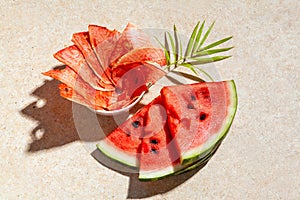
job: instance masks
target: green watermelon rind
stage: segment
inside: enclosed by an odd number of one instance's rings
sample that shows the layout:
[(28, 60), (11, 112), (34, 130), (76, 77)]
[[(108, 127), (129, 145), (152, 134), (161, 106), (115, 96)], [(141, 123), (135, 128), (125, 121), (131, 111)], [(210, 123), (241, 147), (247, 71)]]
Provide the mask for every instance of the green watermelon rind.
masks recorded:
[(140, 170), (138, 179), (141, 181), (150, 181), (159, 180), (164, 178), (175, 173), (176, 172), (176, 168), (173, 168), (176, 166), (171, 165), (173, 166), (169, 166), (163, 169), (147, 171)]
[(188, 172), (198, 167), (207, 163), (212, 157), (220, 145), (221, 145), (223, 138), (224, 140), (225, 134), (224, 137), (219, 140), (213, 147), (206, 152), (202, 153), (205, 155), (201, 155), (201, 159), (198, 160), (193, 163), (185, 165), (179, 164), (165, 168), (166, 169), (156, 171), (154, 170), (150, 172), (151, 171), (144, 171), (146, 172), (140, 171), (139, 177), (139, 180), (144, 182), (149, 181), (154, 181), (158, 180), (163, 179), (172, 175), (177, 175)]
[(188, 165), (181, 170), (174, 173), (174, 175), (178, 175), (184, 173), (185, 173), (194, 169), (195, 169), (200, 166), (205, 164), (210, 160), (217, 150), (226, 136), (228, 132), (227, 130), (227, 133), (213, 146), (205, 156), (200, 159), (189, 165)]
[(132, 168), (137, 168), (139, 165), (137, 157), (128, 154), (122, 150), (121, 149), (117, 149), (113, 144), (109, 144), (112, 142), (110, 142), (105, 139), (100, 141), (98, 141), (100, 142), (96, 145), (99, 150), (108, 157), (112, 159), (113, 160), (117, 161), (122, 164), (128, 166)]
[(206, 152), (215, 144), (222, 138), (226, 135), (232, 124), (234, 117), (236, 113), (238, 100), (235, 82), (232, 80), (226, 82), (230, 92), (229, 91), (231, 103), (228, 107), (229, 111), (226, 119), (224, 123), (223, 122), (223, 126), (219, 132), (220, 133), (214, 134), (215, 136), (211, 138), (206, 142), (198, 147), (183, 153), (181, 157), (181, 163), (184, 165), (191, 163), (193, 163), (198, 160), (200, 159), (204, 152)]

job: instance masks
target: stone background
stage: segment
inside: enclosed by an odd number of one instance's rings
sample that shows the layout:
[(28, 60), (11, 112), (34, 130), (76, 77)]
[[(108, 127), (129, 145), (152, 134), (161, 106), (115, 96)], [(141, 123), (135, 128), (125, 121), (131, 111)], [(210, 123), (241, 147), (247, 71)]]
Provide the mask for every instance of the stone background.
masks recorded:
[[(124, 199), (128, 198), (167, 199), (300, 199), (300, 146), (300, 115), (300, 68), (299, 64), (300, 4), (295, 0), (278, 0), (252, 1), (248, 0), (180, 1), (67, 1), (0, 0), (0, 103), (1, 107), (0, 134), (0, 199)], [(57, 87), (58, 82), (45, 77), (40, 74), (61, 64), (51, 56), (58, 50), (69, 44), (73, 33), (87, 30), (87, 24), (96, 24), (122, 30), (129, 21), (142, 28), (158, 28), (171, 29), (174, 22), (183, 34), (189, 34), (197, 21), (205, 19), (209, 24), (216, 20), (215, 26), (209, 39), (212, 41), (231, 35), (235, 37), (228, 44), (236, 47), (230, 52), (234, 57), (215, 64), (224, 80), (234, 79), (238, 88), (239, 104), (238, 111), (230, 133), (214, 156), (204, 168), (166, 180), (150, 183), (138, 183), (136, 177), (114, 171), (97, 162), (87, 151), (84, 143), (77, 134), (72, 115), (72, 103), (59, 97)]]

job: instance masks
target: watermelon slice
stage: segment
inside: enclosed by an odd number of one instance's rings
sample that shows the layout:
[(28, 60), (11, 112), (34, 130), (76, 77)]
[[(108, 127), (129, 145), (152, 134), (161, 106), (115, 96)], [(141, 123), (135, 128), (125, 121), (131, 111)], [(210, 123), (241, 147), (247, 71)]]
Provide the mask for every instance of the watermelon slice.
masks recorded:
[(79, 74), (82, 79), (94, 88), (96, 89), (103, 90), (103, 89), (104, 88), (99, 85), (99, 79), (94, 73), (91, 69), (86, 62), (86, 61), (80, 50), (74, 45), (72, 45), (61, 50), (54, 54), (54, 57), (61, 62), (65, 64), (71, 68), (78, 74)]
[(97, 145), (98, 149), (109, 157), (126, 165), (133, 167), (139, 167), (139, 160), (138, 158), (141, 151), (142, 146), (142, 140), (146, 126), (146, 122), (144, 119), (147, 113), (153, 104), (159, 103), (161, 100), (160, 98), (156, 98), (149, 104), (145, 106), (139, 111), (107, 136), (106, 138), (100, 141)]
[(105, 27), (100, 26), (96, 25), (89, 25), (88, 28), (89, 35), (90, 41), (91, 44), (104, 71), (106, 70), (109, 65), (110, 57), (112, 54), (114, 50), (116, 44), (120, 36), (120, 33), (116, 30), (110, 30)]
[(164, 51), (162, 49), (150, 47), (146, 47), (142, 48), (138, 48), (131, 51), (119, 58), (116, 62), (111, 65), (112, 70), (113, 69), (123, 65), (127, 65), (133, 63), (141, 62), (145, 62), (150, 61), (150, 62), (160, 64), (158, 65), (162, 66), (166, 65), (166, 60), (164, 55)]
[(152, 45), (149, 38), (148, 37), (143, 31), (137, 28), (134, 24), (130, 23), (128, 23), (117, 42), (113, 52), (110, 58), (110, 64), (114, 65), (115, 62), (122, 56), (134, 49), (145, 47), (151, 47)]
[[(76, 102), (86, 106), (88, 101), (89, 108), (90, 107), (96, 109), (102, 108), (103, 109), (109, 105), (111, 100), (112, 92), (95, 90), (94, 88), (93, 88), (82, 79), (78, 74), (73, 71), (70, 67), (67, 66), (63, 69), (56, 69), (50, 70), (46, 72), (43, 72), (44, 75), (49, 76), (56, 79), (60, 81), (64, 84), (59, 87), (61, 96), (62, 96), (67, 99), (72, 100)], [(85, 99), (84, 102), (80, 100)]]
[(181, 163), (185, 164), (193, 162), (203, 157), (207, 151), (225, 135), (229, 128), (235, 115), (237, 104), (237, 96), (234, 81), (225, 81), (221, 82), (188, 84), (186, 85), (164, 87), (160, 92), (168, 114), (168, 122), (172, 136), (176, 141), (180, 154)]
[[(174, 174), (179, 174), (191, 170), (208, 162), (226, 136), (236, 111), (237, 102), (235, 85), (233, 81), (224, 81), (226, 82), (208, 83), (200, 83), (185, 85), (181, 85), (164, 87), (161, 91), (161, 95), (154, 99), (151, 103), (144, 107), (120, 126), (97, 145), (98, 149), (113, 159), (130, 166), (139, 167), (139, 179), (143, 181), (156, 180)], [(203, 116), (204, 112), (206, 117)]]
[(98, 59), (96, 52), (92, 47), (91, 43), (90, 42), (89, 32), (80, 32), (78, 33), (74, 33), (72, 37), (72, 41), (80, 50), (89, 66), (97, 76), (100, 79), (99, 82), (100, 85), (107, 89), (112, 89), (111, 85), (112, 83), (108, 76), (105, 72), (105, 67), (101, 66), (100, 62)]
[(167, 118), (166, 111), (160, 96), (156, 97), (156, 103), (152, 105), (149, 109), (147, 113), (145, 113), (144, 120), (146, 121), (146, 125), (144, 129), (144, 133), (141, 146), (142, 146), (139, 161), (140, 159), (139, 180), (150, 180), (162, 178), (175, 172), (177, 167), (180, 165), (179, 155), (177, 153), (177, 149), (174, 142), (173, 142), (166, 122)]

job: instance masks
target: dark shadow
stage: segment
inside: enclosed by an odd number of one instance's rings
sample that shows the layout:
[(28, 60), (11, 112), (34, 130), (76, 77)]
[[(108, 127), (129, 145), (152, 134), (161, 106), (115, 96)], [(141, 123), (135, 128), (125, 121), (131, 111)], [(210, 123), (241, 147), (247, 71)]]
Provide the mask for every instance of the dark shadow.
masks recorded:
[(140, 181), (138, 178), (138, 170), (124, 165), (113, 160), (109, 158), (101, 152), (99, 150), (95, 149), (91, 154), (96, 160), (104, 166), (110, 169), (130, 178), (129, 186), (127, 196), (127, 198), (132, 199), (130, 198), (137, 199), (150, 197), (152, 196), (165, 193), (175, 188), (183, 183), (189, 179), (198, 172), (206, 165), (216, 152), (221, 144), (223, 139), (221, 139), (211, 150), (211, 151), (198, 161), (191, 165), (187, 168), (177, 175), (169, 176), (164, 178), (160, 180), (145, 182)]
[[(32, 152), (64, 145), (79, 139), (74, 124), (72, 114), (72, 104), (71, 102), (60, 97), (58, 87), (59, 82), (55, 80), (45, 81), (43, 85), (35, 90), (32, 94), (37, 100), (24, 108), (21, 112), (24, 116), (28, 117), (37, 121), (38, 125), (32, 130), (31, 135), (33, 141), (29, 145), (28, 152)], [(45, 103), (42, 107), (38, 106), (39, 101), (45, 101)]]
[[(89, 141), (99, 141), (107, 134), (111, 132), (116, 126), (127, 118), (129, 113), (127, 115), (113, 117), (109, 117), (97, 115), (92, 111), (84, 106), (77, 104), (65, 99), (60, 96), (58, 87), (59, 81), (53, 80), (46, 80), (43, 85), (34, 90), (30, 95), (35, 96), (37, 100), (28, 105), (19, 112), (26, 117), (37, 121), (37, 125), (30, 133), (32, 140), (27, 150), (29, 153), (61, 146), (78, 140)], [(144, 105), (138, 104), (129, 112), (134, 113), (138, 109)], [(55, 68), (62, 68), (65, 66), (59, 66)], [(99, 131), (99, 127), (101, 127), (101, 134)]]
[(138, 174), (131, 174), (130, 177), (129, 187), (128, 189), (127, 198), (131, 199), (137, 199), (150, 197), (158, 194), (162, 194), (167, 192), (170, 191), (183, 183), (189, 179), (205, 166), (206, 162), (203, 166), (199, 166), (198, 168), (192, 170), (185, 173), (173, 176), (170, 176), (160, 180), (148, 182), (142, 182), (138, 180)]

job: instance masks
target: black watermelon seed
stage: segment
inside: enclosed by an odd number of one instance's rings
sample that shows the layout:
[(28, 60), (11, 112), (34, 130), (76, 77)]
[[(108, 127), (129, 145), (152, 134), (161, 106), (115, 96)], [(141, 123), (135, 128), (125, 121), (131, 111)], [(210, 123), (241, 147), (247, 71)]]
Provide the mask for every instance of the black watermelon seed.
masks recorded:
[(150, 152), (154, 154), (157, 154), (158, 152), (158, 150), (153, 148), (151, 148)]
[(158, 140), (156, 139), (152, 139), (151, 138), (150, 143), (154, 144), (158, 144)]
[(69, 91), (68, 88), (65, 88), (65, 92), (68, 92)]
[(132, 123), (133, 127), (136, 128), (137, 128), (141, 125), (139, 121), (135, 121), (133, 122)]
[(125, 132), (127, 134), (125, 135), (129, 137), (131, 134), (129, 130), (128, 130)]
[(194, 106), (192, 104), (188, 104), (187, 107), (189, 109), (194, 109)]
[(207, 116), (207, 114), (203, 112), (201, 112), (199, 118), (201, 121), (205, 120)]
[(195, 101), (196, 99), (197, 98), (193, 95), (191, 95), (191, 100)]

